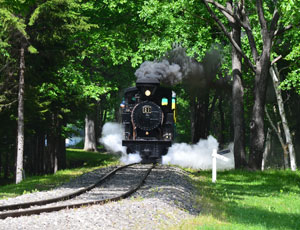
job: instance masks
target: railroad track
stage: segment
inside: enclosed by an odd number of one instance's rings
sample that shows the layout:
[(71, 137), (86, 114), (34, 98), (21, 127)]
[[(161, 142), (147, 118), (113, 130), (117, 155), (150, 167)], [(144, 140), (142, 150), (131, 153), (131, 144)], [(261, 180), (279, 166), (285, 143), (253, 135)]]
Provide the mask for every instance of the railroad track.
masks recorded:
[[(63, 209), (67, 209), (78, 208), (98, 204), (104, 204), (109, 202), (116, 201), (126, 198), (132, 194), (139, 189), (144, 182), (151, 171), (155, 166), (154, 164), (145, 166), (147, 170), (143, 170), (142, 174), (137, 183), (136, 181), (132, 187), (133, 183), (128, 179), (129, 182), (127, 191), (124, 191), (116, 195), (113, 195), (114, 191), (106, 191), (101, 193), (107, 193), (103, 195), (105, 198), (98, 199), (97, 197), (101, 191), (93, 192), (97, 194), (92, 201), (65, 203), (71, 201), (85, 194), (88, 196), (87, 193), (96, 189), (101, 185), (103, 186), (111, 180), (118, 180), (118, 177), (123, 174), (131, 177), (136, 176), (136, 170), (131, 167), (137, 165), (136, 163), (119, 167), (105, 175), (95, 183), (89, 186), (66, 195), (61, 196), (50, 199), (47, 199), (38, 201), (22, 203), (17, 204), (0, 206), (0, 219), (4, 219), (8, 217), (15, 217), (26, 216), (48, 212), (53, 212), (58, 211)], [(36, 206), (46, 206), (44, 207), (35, 207)], [(52, 204), (51, 207), (47, 205)], [(35, 208), (31, 209), (33, 207)]]

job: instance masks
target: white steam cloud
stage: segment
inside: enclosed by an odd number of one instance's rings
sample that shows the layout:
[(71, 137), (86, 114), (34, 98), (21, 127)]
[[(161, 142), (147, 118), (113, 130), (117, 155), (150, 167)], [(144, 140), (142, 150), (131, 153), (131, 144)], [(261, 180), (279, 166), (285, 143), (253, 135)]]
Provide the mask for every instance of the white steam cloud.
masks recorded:
[[(213, 149), (218, 149), (218, 142), (213, 136), (209, 136), (207, 140), (202, 138), (197, 144), (191, 145), (184, 143), (176, 143), (171, 146), (168, 151), (167, 155), (163, 156), (162, 161), (163, 164), (171, 164), (198, 169), (206, 170), (212, 168), (212, 153)], [(102, 133), (102, 137), (99, 141), (103, 144), (107, 151), (118, 154), (121, 154), (121, 158), (120, 161), (125, 164), (136, 163), (140, 162), (142, 160), (139, 153), (130, 154), (126, 154), (126, 147), (122, 146), (123, 128), (121, 124), (117, 123), (107, 122), (103, 127)], [(230, 153), (222, 155), (230, 159), (228, 162), (217, 160), (217, 166), (218, 170), (230, 169), (234, 168), (233, 144), (228, 147), (230, 149)]]
[(137, 163), (142, 161), (142, 158), (141, 158), (139, 153), (133, 153), (135, 154), (122, 155), (121, 159), (120, 160), (121, 162), (126, 164)]
[(138, 153), (132, 154), (126, 154), (126, 147), (122, 145), (123, 131), (124, 133), (123, 127), (122, 125), (118, 123), (108, 122), (104, 124), (102, 131), (102, 136), (100, 139), (100, 143), (102, 143), (106, 149), (108, 151), (114, 153), (120, 154), (122, 155), (120, 161), (123, 163), (128, 164), (133, 163), (137, 163), (141, 161), (141, 157)]
[(102, 136), (100, 139), (100, 143), (102, 143), (106, 149), (107, 150), (110, 152), (115, 153), (120, 153), (125, 154), (126, 152), (126, 147), (122, 146), (122, 142), (123, 128), (121, 124), (117, 123), (108, 122), (104, 124), (102, 131)]
[[(208, 139), (201, 139), (197, 144), (191, 145), (184, 143), (176, 143), (171, 146), (168, 151), (167, 155), (163, 156), (162, 160), (163, 164), (171, 164), (197, 169), (207, 170), (212, 168), (212, 153), (213, 149), (218, 149), (218, 144), (217, 140), (213, 136), (209, 136)], [(223, 155), (229, 159), (228, 163), (217, 159), (217, 166), (218, 170), (230, 169), (234, 168), (234, 159), (233, 154), (231, 149), (230, 153)]]

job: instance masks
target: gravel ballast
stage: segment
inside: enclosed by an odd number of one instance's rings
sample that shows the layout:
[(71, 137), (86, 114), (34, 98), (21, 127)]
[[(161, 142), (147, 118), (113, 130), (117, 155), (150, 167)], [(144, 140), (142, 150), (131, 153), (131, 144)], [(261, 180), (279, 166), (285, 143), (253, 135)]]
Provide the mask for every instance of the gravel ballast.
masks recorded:
[[(96, 205), (75, 209), (64, 210), (51, 213), (43, 213), (39, 215), (27, 216), (15, 218), (7, 218), (0, 221), (0, 230), (17, 229), (101, 229), (153, 229), (166, 228), (171, 225), (175, 225), (184, 219), (189, 219), (200, 212), (194, 205), (193, 199), (195, 190), (191, 184), (185, 172), (176, 167), (158, 165), (151, 173), (142, 187), (130, 197), (121, 201), (108, 203), (104, 205)], [(12, 204), (56, 197), (73, 191), (91, 184), (97, 180), (102, 176), (113, 169), (113, 166), (108, 168), (100, 169), (83, 175), (53, 190), (45, 192), (38, 192), (30, 194), (26, 194), (18, 197), (0, 201), (0, 205)], [(122, 180), (118, 181), (118, 188), (123, 186)], [(124, 187), (128, 186), (124, 180)], [(144, 166), (140, 166), (145, 171)], [(100, 197), (102, 195), (98, 192)]]

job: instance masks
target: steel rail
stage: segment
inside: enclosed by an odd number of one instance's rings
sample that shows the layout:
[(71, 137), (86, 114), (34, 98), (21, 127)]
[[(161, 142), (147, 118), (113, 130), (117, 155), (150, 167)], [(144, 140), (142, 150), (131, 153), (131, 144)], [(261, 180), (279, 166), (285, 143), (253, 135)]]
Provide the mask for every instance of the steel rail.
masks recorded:
[(138, 163), (133, 163), (135, 164), (130, 164), (123, 166), (121, 166), (108, 173), (95, 183), (87, 187), (83, 188), (71, 193), (61, 196), (49, 199), (36, 201), (31, 202), (21, 203), (9, 205), (0, 206), (0, 211), (3, 211), (21, 209), (28, 208), (32, 206), (39, 205), (39, 206), (48, 204), (60, 201), (71, 199), (84, 193), (89, 191), (97, 186), (101, 184), (108, 178), (113, 175), (118, 171), (124, 168), (137, 164)]
[(126, 198), (138, 190), (142, 185), (152, 170), (155, 166), (155, 164), (153, 164), (146, 172), (146, 173), (140, 181), (138, 185), (132, 188), (128, 191), (118, 196), (110, 198), (93, 201), (74, 204), (64, 205), (52, 207), (35, 209), (18, 211), (12, 212), (1, 213), (0, 215), (0, 219), (4, 219), (10, 217), (30, 216), (31, 215), (43, 213), (47, 212), (51, 212), (58, 211), (64, 209), (80, 208), (83, 207), (97, 204), (100, 205), (106, 204), (106, 203), (114, 201), (118, 201), (122, 199)]

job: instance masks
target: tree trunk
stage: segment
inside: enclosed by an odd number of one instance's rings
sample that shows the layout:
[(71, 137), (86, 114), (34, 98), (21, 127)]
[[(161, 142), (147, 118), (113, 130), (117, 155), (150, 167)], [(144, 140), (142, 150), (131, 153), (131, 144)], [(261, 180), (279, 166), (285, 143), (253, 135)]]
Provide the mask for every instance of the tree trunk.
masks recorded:
[(35, 136), (36, 142), (34, 158), (35, 168), (35, 172), (36, 174), (40, 174), (44, 173), (43, 168), (44, 163), (45, 141), (45, 136), (43, 132), (40, 132), (38, 130)]
[(96, 107), (95, 125), (95, 132), (96, 146), (100, 144), (99, 141), (98, 141), (101, 136), (102, 117), (102, 113), (103, 113), (101, 104), (101, 100), (97, 102)]
[(49, 173), (55, 173), (59, 170), (61, 169), (65, 169), (66, 165), (66, 157), (65, 144), (65, 140), (63, 136), (62, 135), (62, 121), (59, 117), (57, 113), (53, 113), (52, 115), (51, 128), (49, 133), (47, 136), (48, 154), (47, 158), (49, 159), (47, 163), (48, 164), (46, 168), (48, 169)]
[[(233, 108), (233, 113), (234, 135), (234, 148), (235, 168), (242, 168), (246, 166), (245, 140), (244, 117), (244, 106), (243, 101), (244, 91), (242, 83), (241, 75), (242, 65), (241, 60), (241, 56), (233, 46), (232, 48), (232, 54), (233, 84), (232, 88)], [(233, 25), (232, 36), (235, 42), (241, 47), (241, 28), (237, 25)]]
[[(288, 162), (288, 155), (286, 146), (283, 139), (281, 135), (281, 131), (280, 124), (277, 125), (277, 129), (276, 127), (270, 116), (266, 107), (265, 108), (265, 112), (267, 116), (267, 118), (270, 124), (277, 136), (279, 140), (284, 153), (283, 154), (284, 167), (285, 169), (289, 167)], [(276, 112), (276, 109), (274, 109), (275, 111), (273, 112)]]
[(9, 167), (9, 154), (7, 150), (5, 153), (5, 159), (6, 163), (4, 167), (4, 179), (7, 179), (9, 176), (9, 172), (10, 174), (9, 170), (10, 172)]
[(56, 128), (56, 143), (57, 143), (56, 147), (57, 165), (57, 170), (65, 169), (66, 167), (66, 152), (65, 137), (62, 135), (63, 121), (57, 117)]
[[(192, 107), (193, 105), (191, 117), (192, 116), (192, 143), (196, 143), (201, 139), (206, 139), (208, 135), (208, 129), (210, 125), (209, 123), (210, 121), (208, 118), (208, 113), (209, 113), (208, 109), (209, 99), (209, 92), (208, 94), (202, 97), (196, 96), (196, 97), (192, 99)], [(213, 111), (213, 106), (212, 109)]]
[(266, 139), (265, 148), (263, 155), (262, 163), (262, 167), (261, 170), (264, 171), (265, 167), (266, 160), (270, 152), (271, 148), (271, 137), (270, 133), (271, 133), (270, 129), (268, 128)]
[(58, 144), (57, 146), (58, 164), (58, 170), (65, 169), (66, 167), (66, 150), (65, 139), (62, 135), (62, 126), (59, 121), (59, 133), (57, 133), (57, 140)]
[(280, 115), (282, 123), (285, 136), (286, 143), (288, 147), (289, 151), (290, 161), (291, 170), (295, 172), (297, 168), (296, 163), (296, 159), (295, 152), (290, 131), (286, 117), (285, 112), (284, 105), (282, 97), (280, 88), (279, 87), (280, 82), (279, 81), (279, 74), (275, 64), (270, 68), (270, 73), (272, 78), (275, 91)]
[(206, 130), (206, 138), (208, 135), (210, 130), (211, 120), (213, 116), (213, 114), (215, 110), (215, 106), (216, 102), (219, 97), (218, 93), (217, 92), (216, 90), (212, 103), (211, 101), (211, 105), (209, 109), (209, 98), (208, 96), (207, 106), (207, 110), (205, 120), (207, 121), (205, 122), (206, 126), (205, 128)]
[(287, 146), (283, 140), (282, 136), (281, 127), (281, 122), (277, 122), (277, 128), (278, 136), (282, 138), (279, 139), (281, 139), (280, 141), (283, 151), (283, 155), (284, 169), (288, 169), (291, 167), (289, 167), (288, 150)]
[(191, 139), (192, 143), (195, 143), (197, 142), (194, 142), (195, 136), (195, 111), (196, 113), (195, 108), (196, 101), (195, 97), (192, 97), (190, 100), (190, 108), (191, 114), (190, 112), (191, 126)]
[(91, 115), (87, 114), (85, 120), (85, 133), (84, 150), (87, 151), (97, 151), (96, 144), (95, 127), (94, 117)]
[(250, 125), (250, 153), (249, 164), (253, 169), (257, 170), (261, 169), (262, 158), (264, 150), (265, 135), (264, 128), (264, 111), (266, 94), (268, 73), (270, 65), (270, 55), (271, 39), (266, 39), (264, 42), (264, 48), (263, 53), (260, 58), (256, 63), (256, 72), (254, 90), (254, 103), (252, 111), (252, 115)]
[[(212, 0), (209, 1), (203, 0), (209, 12), (234, 47), (234, 48), (238, 50), (250, 69), (255, 73), (254, 98), (254, 103), (250, 125), (250, 150), (249, 165), (254, 169), (261, 169), (262, 158), (264, 149), (264, 142), (265, 138), (264, 129), (264, 109), (266, 93), (266, 85), (270, 63), (270, 54), (272, 45), (272, 41), (276, 33), (279, 19), (279, 13), (275, 3), (275, 7), (272, 18), (269, 22), (266, 19), (262, 0), (256, 0), (256, 8), (260, 26), (260, 34), (262, 38), (262, 52), (260, 56), (258, 53), (258, 49), (256, 43), (254, 34), (252, 31), (251, 24), (246, 10), (245, 1), (227, 1), (227, 9), (216, 1)], [(222, 22), (210, 7), (209, 4), (214, 4), (227, 19), (229, 23), (235, 25), (235, 21), (239, 19), (239, 25), (243, 26), (248, 38), (250, 48), (255, 65), (252, 62), (249, 58), (243, 51), (241, 46), (237, 44), (233, 37), (228, 32), (225, 26)]]
[(17, 132), (17, 148), (16, 169), (16, 181), (15, 179), (16, 184), (20, 183), (23, 179), (23, 164), (24, 144), (24, 97), (25, 83), (24, 79), (25, 65), (25, 49), (26, 45), (22, 43), (21, 45), (20, 52), (20, 64), (19, 83), (18, 104), (18, 111)]
[(220, 146), (223, 146), (225, 142), (225, 134), (224, 136), (225, 128), (225, 121), (223, 107), (223, 100), (221, 96), (219, 98), (218, 109), (219, 107), (220, 121), (220, 129), (219, 140)]
[(104, 98), (100, 98), (102, 99), (97, 103), (97, 108), (95, 120), (95, 131), (96, 141), (97, 145), (100, 145), (99, 139), (101, 138), (102, 133), (102, 129), (104, 124), (106, 120), (106, 117), (107, 113), (105, 109), (104, 108), (104, 103), (106, 103), (106, 101), (105, 96)]

